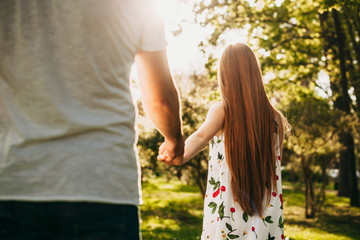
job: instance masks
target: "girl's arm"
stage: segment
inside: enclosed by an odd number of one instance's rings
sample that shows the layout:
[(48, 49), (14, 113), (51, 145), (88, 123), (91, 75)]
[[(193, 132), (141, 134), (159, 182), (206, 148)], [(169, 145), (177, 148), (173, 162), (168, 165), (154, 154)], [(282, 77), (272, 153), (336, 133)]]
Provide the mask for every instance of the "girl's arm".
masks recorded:
[(185, 142), (185, 148), (184, 157), (182, 163), (183, 164), (188, 161), (201, 151), (203, 150), (213, 136), (217, 133), (223, 128), (224, 120), (224, 110), (221, 102), (217, 102), (211, 106), (208, 113), (205, 121), (198, 130), (189, 137), (187, 139)]

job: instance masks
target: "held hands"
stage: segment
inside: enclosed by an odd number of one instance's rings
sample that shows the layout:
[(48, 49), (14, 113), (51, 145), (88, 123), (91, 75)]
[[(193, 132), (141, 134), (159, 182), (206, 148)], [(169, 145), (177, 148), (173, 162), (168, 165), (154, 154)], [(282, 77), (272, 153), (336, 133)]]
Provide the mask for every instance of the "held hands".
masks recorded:
[(165, 141), (161, 145), (159, 148), (159, 154), (157, 157), (158, 160), (168, 165), (175, 165), (179, 166), (183, 164), (184, 144), (184, 137), (182, 136), (177, 139), (173, 140), (172, 140), (165, 138)]

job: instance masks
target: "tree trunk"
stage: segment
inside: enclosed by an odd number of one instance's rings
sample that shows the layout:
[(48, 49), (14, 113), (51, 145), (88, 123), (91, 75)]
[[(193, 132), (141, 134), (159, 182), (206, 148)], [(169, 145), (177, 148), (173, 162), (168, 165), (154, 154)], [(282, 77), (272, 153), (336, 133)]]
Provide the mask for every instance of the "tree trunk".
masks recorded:
[(181, 180), (182, 174), (182, 167), (178, 167), (176, 171), (178, 173), (176, 173), (178, 180)]
[[(340, 161), (339, 174), (338, 193), (337, 195), (340, 196), (345, 197), (349, 197), (350, 195), (350, 180), (348, 175), (349, 169), (347, 158), (348, 152), (347, 147), (344, 148), (346, 148), (345, 150), (340, 152)], [(345, 144), (343, 138), (340, 137), (339, 141), (344, 145)], [(346, 133), (341, 133), (344, 134)]]
[[(338, 195), (351, 197), (351, 205), (357, 206), (359, 202), (358, 193), (357, 181), (356, 176), (356, 166), (354, 150), (354, 140), (352, 135), (350, 131), (344, 129), (340, 136), (340, 141), (345, 148), (340, 154), (340, 177), (339, 190)], [(342, 95), (341, 96), (340, 101), (333, 105), (341, 110), (346, 114), (351, 114), (350, 107), (351, 101), (350, 97), (348, 93), (348, 83), (346, 65), (345, 52), (344, 45), (346, 41), (343, 31), (338, 11), (333, 8), (332, 12), (336, 33), (336, 40), (338, 51), (338, 55), (340, 62), (340, 68), (341, 76), (340, 81), (341, 91)], [(356, 181), (354, 181), (354, 175)]]
[(340, 63), (340, 73), (341, 75), (340, 82), (342, 97), (342, 110), (347, 114), (351, 113), (350, 112), (350, 105), (351, 101), (350, 97), (348, 93), (348, 83), (347, 74), (345, 53), (344, 44), (346, 40), (343, 32), (339, 15), (337, 11), (338, 10), (333, 9), (332, 12), (335, 26), (336, 34), (336, 39), (338, 51), (338, 55)]
[(351, 84), (354, 88), (354, 92), (356, 99), (356, 110), (359, 117), (360, 119), (360, 69), (358, 65), (360, 64), (360, 45), (356, 42), (356, 38), (355, 34), (354, 27), (350, 18), (346, 17), (346, 23), (350, 40), (351, 43), (354, 51), (355, 58), (357, 62), (357, 67), (355, 66), (354, 65), (352, 60), (350, 51), (348, 51), (348, 58), (350, 61), (350, 65), (352, 73), (352, 77), (350, 77), (350, 82)]
[(321, 164), (322, 182), (321, 188), (319, 194), (317, 195), (316, 204), (316, 212), (320, 212), (322, 207), (326, 200), (326, 195), (325, 190), (328, 183), (328, 177), (326, 172), (328, 163), (327, 165), (324, 159)]
[(353, 24), (352, 23), (349, 18), (346, 18), (346, 21), (348, 32), (350, 39), (355, 55), (355, 57), (357, 62), (357, 66), (356, 69), (351, 59), (350, 63), (350, 67), (351, 65), (353, 71), (352, 78), (349, 79), (351, 83), (354, 88), (354, 93), (356, 97), (356, 103), (357, 107), (356, 110), (359, 117), (360, 119), (360, 70), (358, 65), (360, 64), (360, 45), (357, 43)]
[(315, 200), (314, 189), (313, 190), (312, 175), (311, 170), (308, 165), (308, 164), (304, 158), (303, 156), (301, 160), (304, 174), (305, 192), (305, 217), (308, 218), (314, 218), (316, 214)]
[(193, 175), (195, 178), (196, 183), (199, 188), (204, 200), (206, 191), (207, 177), (207, 168), (205, 168), (203, 167), (201, 162), (206, 158), (205, 154), (201, 153), (194, 159), (193, 164), (195, 165), (192, 167)]
[(356, 174), (356, 162), (354, 150), (354, 139), (351, 133), (347, 132), (348, 133), (345, 133), (343, 137), (346, 142), (346, 144), (348, 151), (346, 152), (347, 156), (348, 166), (348, 172), (350, 187), (349, 185), (350, 191), (350, 205), (353, 206), (359, 206), (359, 199), (358, 182)]

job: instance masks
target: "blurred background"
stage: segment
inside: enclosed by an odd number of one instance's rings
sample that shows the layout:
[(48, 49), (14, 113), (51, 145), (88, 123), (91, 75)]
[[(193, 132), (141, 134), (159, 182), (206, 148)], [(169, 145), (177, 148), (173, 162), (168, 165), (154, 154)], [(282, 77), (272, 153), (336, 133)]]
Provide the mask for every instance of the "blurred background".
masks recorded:
[[(260, 61), (267, 94), (274, 106), (281, 110), (292, 126), (291, 134), (285, 139), (282, 166), (285, 234), (287, 239), (360, 239), (359, 179), (360, 153), (359, 135), (360, 127), (360, 0), (257, 0), (158, 0), (157, 11), (165, 18), (168, 44), (167, 50), (171, 69), (181, 95), (184, 132), (187, 137), (196, 130), (204, 120), (210, 105), (220, 99), (216, 76), (217, 62), (225, 45), (234, 42), (246, 43), (253, 49)], [(203, 198), (206, 186), (208, 149), (203, 151), (187, 164), (181, 167), (169, 167), (157, 162), (156, 157), (159, 146), (163, 140), (146, 117), (141, 105), (136, 74), (133, 68), (132, 81), (133, 98), (138, 107), (137, 128), (139, 136), (138, 146), (141, 161), (144, 203), (141, 207), (143, 239), (201, 239)]]

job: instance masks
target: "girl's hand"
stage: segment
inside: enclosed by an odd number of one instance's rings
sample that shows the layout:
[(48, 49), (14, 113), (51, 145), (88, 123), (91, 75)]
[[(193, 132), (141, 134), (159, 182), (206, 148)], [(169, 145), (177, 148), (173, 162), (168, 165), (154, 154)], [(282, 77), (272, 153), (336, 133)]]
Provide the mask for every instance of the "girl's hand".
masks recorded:
[(163, 142), (159, 148), (157, 159), (161, 161), (168, 160), (169, 160), (169, 155), (166, 149), (165, 148), (165, 142)]
[(183, 163), (184, 143), (183, 136), (180, 137), (182, 138), (178, 141), (173, 141), (165, 138), (165, 142), (160, 145), (158, 154), (157, 159), (162, 162), (168, 165), (175, 165), (179, 166)]

